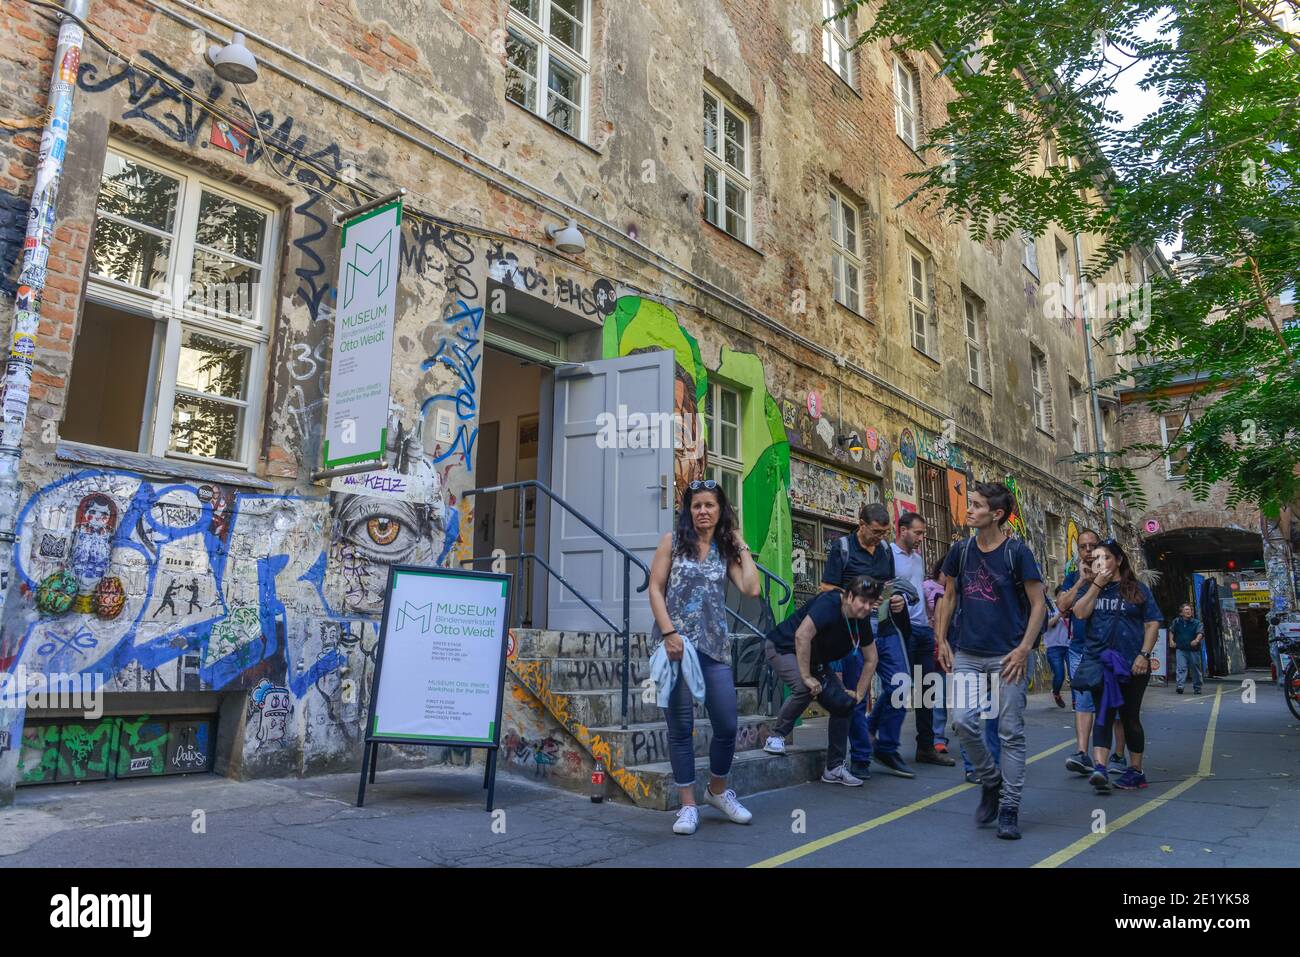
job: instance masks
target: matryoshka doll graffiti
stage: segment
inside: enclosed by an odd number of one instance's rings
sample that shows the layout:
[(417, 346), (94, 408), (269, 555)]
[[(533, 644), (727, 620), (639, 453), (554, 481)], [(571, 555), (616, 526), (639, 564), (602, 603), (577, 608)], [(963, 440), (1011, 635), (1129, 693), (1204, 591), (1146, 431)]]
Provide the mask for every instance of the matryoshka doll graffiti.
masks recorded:
[(36, 605), (45, 614), (58, 615), (70, 610), (80, 613), (94, 613), (105, 619), (113, 619), (121, 613), (125, 604), (125, 591), (119, 578), (106, 575), (111, 562), (113, 537), (118, 523), (118, 511), (115, 503), (108, 495), (96, 492), (85, 496), (77, 506), (74, 535), (68, 567), (49, 575), (37, 589)]

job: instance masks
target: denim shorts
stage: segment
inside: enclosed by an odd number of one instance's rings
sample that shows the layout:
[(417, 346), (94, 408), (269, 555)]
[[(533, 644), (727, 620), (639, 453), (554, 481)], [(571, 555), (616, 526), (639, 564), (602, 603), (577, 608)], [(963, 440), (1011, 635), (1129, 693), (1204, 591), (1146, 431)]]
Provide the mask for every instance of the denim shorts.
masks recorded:
[(1076, 712), (1095, 713), (1096, 709), (1091, 691), (1087, 689), (1080, 690), (1075, 688), (1073, 679), (1079, 665), (1083, 658), (1083, 652), (1070, 647), (1068, 651), (1068, 672), (1070, 676), (1073, 706)]

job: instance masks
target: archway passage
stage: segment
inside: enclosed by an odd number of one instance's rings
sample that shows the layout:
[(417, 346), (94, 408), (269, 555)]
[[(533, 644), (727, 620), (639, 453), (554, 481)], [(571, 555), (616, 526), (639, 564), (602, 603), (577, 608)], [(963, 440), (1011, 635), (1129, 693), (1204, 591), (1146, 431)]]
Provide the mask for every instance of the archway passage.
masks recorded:
[[(1161, 581), (1152, 589), (1165, 616), (1173, 618), (1182, 602), (1198, 598), (1195, 576), (1213, 577), (1229, 589), (1241, 579), (1265, 578), (1262, 538), (1258, 532), (1229, 528), (1200, 527), (1170, 530), (1144, 539), (1144, 548), (1148, 566), (1161, 572)], [(1269, 666), (1266, 617), (1247, 608), (1239, 608), (1236, 617), (1240, 624), (1240, 652), (1247, 668)], [(1232, 640), (1230, 630), (1224, 635), (1228, 642)], [(1199, 602), (1195, 605), (1198, 615), (1202, 613)]]

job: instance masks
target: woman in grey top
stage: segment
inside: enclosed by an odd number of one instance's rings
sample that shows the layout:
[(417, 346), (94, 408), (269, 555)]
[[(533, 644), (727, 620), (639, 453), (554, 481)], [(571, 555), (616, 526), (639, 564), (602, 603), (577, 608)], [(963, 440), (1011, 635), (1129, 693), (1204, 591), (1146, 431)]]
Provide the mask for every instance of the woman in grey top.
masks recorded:
[[(691, 482), (683, 494), (674, 532), (663, 536), (651, 564), (649, 594), (654, 621), (651, 639), (662, 639), (669, 660), (680, 661), (685, 650), (684, 641), (690, 641), (697, 654), (706, 689), (705, 704), (711, 724), (710, 782), (704, 793), (705, 801), (721, 810), (732, 822), (748, 824), (752, 816), (725, 785), (734, 755), (737, 724), (737, 704), (725, 602), (726, 580), (728, 576), (745, 597), (759, 595), (759, 576), (746, 543), (736, 526), (736, 517), (721, 485), (712, 480)], [(695, 796), (695, 760), (693, 750), (694, 705), (689, 687), (683, 678), (675, 682), (665, 714), (671, 763), (682, 803), (673, 830), (679, 834), (693, 834), (699, 822)]]

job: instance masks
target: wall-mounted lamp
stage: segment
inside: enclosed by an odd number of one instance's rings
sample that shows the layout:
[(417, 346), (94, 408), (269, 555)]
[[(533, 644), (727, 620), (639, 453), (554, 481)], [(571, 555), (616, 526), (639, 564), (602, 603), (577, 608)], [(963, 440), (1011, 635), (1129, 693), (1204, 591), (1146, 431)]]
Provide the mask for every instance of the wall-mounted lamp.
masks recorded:
[(244, 85), (254, 83), (258, 78), (258, 68), (256, 59), (244, 44), (245, 36), (241, 33), (235, 33), (230, 43), (222, 47), (213, 45), (208, 48), (206, 58), (219, 78), (235, 85)]
[(853, 454), (861, 454), (864, 450), (864, 445), (857, 432), (847, 435), (841, 435), (837, 436), (837, 443)]
[(546, 235), (554, 241), (557, 249), (561, 252), (574, 255), (580, 254), (585, 251), (586, 245), (585, 239), (574, 219), (570, 218), (564, 227), (546, 226)]

